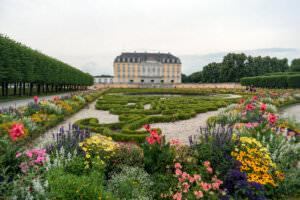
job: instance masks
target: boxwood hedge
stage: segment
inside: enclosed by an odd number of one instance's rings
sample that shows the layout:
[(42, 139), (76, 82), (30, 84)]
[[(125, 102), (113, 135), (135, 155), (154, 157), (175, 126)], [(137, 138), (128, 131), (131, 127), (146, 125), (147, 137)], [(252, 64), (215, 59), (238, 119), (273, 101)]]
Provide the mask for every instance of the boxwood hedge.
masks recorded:
[(300, 74), (291, 75), (289, 74), (283, 74), (281, 75), (259, 76), (251, 77), (245, 77), (240, 80), (241, 84), (245, 86), (250, 86), (266, 88), (300, 88)]
[[(215, 97), (187, 97), (165, 98), (149, 96), (112, 95), (107, 94), (103, 96), (103, 98), (98, 100), (95, 106), (96, 109), (103, 110), (108, 110), (111, 114), (115, 114), (119, 115), (119, 122), (113, 123), (100, 124), (97, 118), (88, 118), (79, 120), (75, 124), (83, 128), (89, 127), (91, 131), (101, 133), (107, 136), (111, 136), (115, 141), (134, 141), (138, 143), (144, 142), (148, 134), (147, 132), (138, 130), (144, 125), (146, 124), (162, 122), (169, 122), (188, 119), (195, 116), (199, 113), (203, 113), (212, 110), (217, 110), (217, 109), (239, 101), (239, 99), (227, 99)], [(150, 109), (144, 109), (145, 104), (151, 104)]]

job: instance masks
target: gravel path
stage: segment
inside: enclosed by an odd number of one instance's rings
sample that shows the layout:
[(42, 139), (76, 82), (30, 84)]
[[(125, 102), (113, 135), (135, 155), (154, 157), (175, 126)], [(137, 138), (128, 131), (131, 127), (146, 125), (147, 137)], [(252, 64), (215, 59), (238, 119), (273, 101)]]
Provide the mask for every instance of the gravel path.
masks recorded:
[(280, 111), (280, 115), (281, 114), (285, 117), (292, 119), (295, 119), (296, 122), (300, 123), (300, 103), (296, 103), (298, 104), (294, 104), (283, 107)]
[[(3, 108), (11, 106), (15, 107), (24, 106), (28, 104), (29, 103), (34, 101), (32, 97), (30, 98), (24, 99), (11, 101), (3, 102), (0, 103), (0, 108)], [(40, 97), (37, 99), (42, 100), (47, 100), (53, 98), (57, 96), (64, 96), (70, 94), (70, 92), (61, 94), (53, 95), (52, 95)]]
[(52, 140), (52, 133), (56, 133), (60, 131), (58, 130), (63, 126), (65, 130), (68, 130), (69, 126), (69, 124), (72, 124), (78, 120), (85, 118), (87, 118), (94, 117), (99, 119), (99, 123), (112, 123), (117, 122), (119, 121), (118, 116), (119, 115), (113, 115), (108, 112), (110, 111), (97, 110), (95, 109), (95, 105), (97, 101), (96, 99), (95, 101), (91, 103), (88, 107), (84, 108), (70, 117), (60, 123), (55, 127), (49, 130), (41, 136), (35, 140), (35, 146), (39, 147), (43, 147), (46, 144)]
[[(166, 137), (166, 141), (169, 141), (173, 139), (178, 140), (182, 143), (185, 144), (189, 144), (189, 139), (187, 138), (191, 135), (196, 135), (199, 133), (200, 127), (201, 125), (202, 127), (206, 126), (206, 121), (209, 117), (214, 116), (218, 115), (216, 114), (223, 108), (220, 108), (220, 109), (216, 111), (212, 111), (196, 115), (195, 117), (187, 120), (182, 120), (173, 122), (163, 123), (155, 123), (151, 124), (151, 128), (159, 128), (163, 131), (162, 132)], [(138, 129), (141, 130), (145, 130), (143, 129)]]

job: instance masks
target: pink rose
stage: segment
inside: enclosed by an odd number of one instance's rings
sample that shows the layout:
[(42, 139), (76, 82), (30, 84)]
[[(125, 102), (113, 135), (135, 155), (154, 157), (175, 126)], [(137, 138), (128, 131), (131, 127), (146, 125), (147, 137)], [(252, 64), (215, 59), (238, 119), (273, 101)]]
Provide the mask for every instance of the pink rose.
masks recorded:
[(181, 170), (182, 167), (180, 163), (175, 163), (175, 168), (180, 168)]
[(209, 161), (205, 161), (204, 164), (205, 166), (209, 166), (210, 164), (210, 162)]
[(173, 197), (174, 200), (181, 200), (182, 196), (182, 194), (180, 193), (176, 193)]
[(20, 157), (22, 154), (23, 153), (18, 153), (16, 156), (16, 158)]
[(211, 174), (213, 174), (213, 169), (211, 167), (207, 167), (206, 170)]

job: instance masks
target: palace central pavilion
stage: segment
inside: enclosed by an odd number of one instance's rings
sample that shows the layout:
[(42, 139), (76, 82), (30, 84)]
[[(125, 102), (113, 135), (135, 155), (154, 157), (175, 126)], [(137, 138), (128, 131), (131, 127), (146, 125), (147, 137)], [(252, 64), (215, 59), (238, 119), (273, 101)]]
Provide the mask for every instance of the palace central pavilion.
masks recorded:
[(121, 55), (116, 57), (114, 61), (114, 83), (119, 84), (181, 84), (181, 62), (179, 58), (169, 53), (168, 54), (164, 53), (122, 53)]

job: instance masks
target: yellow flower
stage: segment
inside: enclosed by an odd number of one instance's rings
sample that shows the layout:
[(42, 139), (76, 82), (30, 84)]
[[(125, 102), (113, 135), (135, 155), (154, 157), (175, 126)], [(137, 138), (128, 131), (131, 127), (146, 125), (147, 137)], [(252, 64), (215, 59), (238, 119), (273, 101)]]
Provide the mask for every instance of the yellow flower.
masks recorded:
[(137, 184), (137, 182), (132, 182), (133, 184)]
[(103, 197), (98, 197), (99, 200), (103, 199), (101, 198)]
[(76, 194), (77, 193), (80, 191), (76, 190)]

